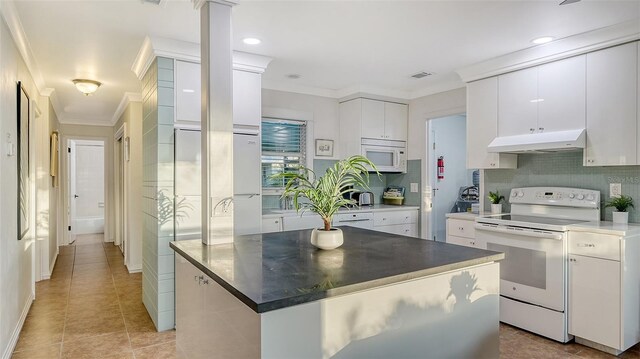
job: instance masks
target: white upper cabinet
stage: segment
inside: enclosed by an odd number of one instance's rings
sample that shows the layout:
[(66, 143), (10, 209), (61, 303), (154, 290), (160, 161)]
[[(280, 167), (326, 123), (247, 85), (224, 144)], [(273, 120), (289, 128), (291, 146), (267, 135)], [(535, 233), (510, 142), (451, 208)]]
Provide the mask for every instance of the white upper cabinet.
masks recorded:
[(387, 140), (400, 140), (407, 141), (408, 112), (408, 106), (404, 104), (385, 102), (384, 105), (384, 115), (385, 121), (384, 132)]
[(498, 136), (509, 136), (532, 133), (536, 130), (538, 113), (537, 112), (537, 68), (531, 68), (502, 75), (498, 77), (499, 98), (498, 101)]
[(498, 130), (498, 78), (495, 77), (473, 82), (467, 84), (467, 168), (472, 169), (511, 168), (516, 168), (517, 164), (517, 156), (512, 154), (500, 154), (487, 152), (487, 147), (492, 140), (497, 136)]
[(234, 70), (233, 73), (233, 123), (237, 125), (256, 126), (260, 126), (261, 118), (261, 74), (246, 71)]
[(587, 54), (587, 78), (586, 82), (587, 104), (587, 139), (584, 160), (584, 165), (589, 166), (631, 165), (638, 164), (638, 115), (637, 111), (638, 97), (637, 87), (639, 82), (638, 75), (638, 46), (636, 42), (594, 52)]
[(385, 138), (385, 102), (366, 99), (354, 100), (356, 101), (360, 101), (361, 105), (361, 119), (362, 137), (380, 139)]
[(176, 60), (175, 64), (176, 72), (176, 84), (175, 88), (176, 94), (176, 115), (175, 122), (180, 123), (192, 123), (201, 121), (201, 83), (200, 64)]
[(538, 66), (538, 117), (537, 130), (546, 132), (581, 129), (585, 128), (586, 82), (586, 56), (583, 55)]
[(376, 139), (394, 140), (407, 141), (408, 105), (402, 104), (368, 99), (361, 99), (361, 127), (362, 137)]
[(535, 133), (585, 128), (585, 56), (583, 55), (499, 76), (499, 97), (498, 132), (499, 136), (509, 136)]

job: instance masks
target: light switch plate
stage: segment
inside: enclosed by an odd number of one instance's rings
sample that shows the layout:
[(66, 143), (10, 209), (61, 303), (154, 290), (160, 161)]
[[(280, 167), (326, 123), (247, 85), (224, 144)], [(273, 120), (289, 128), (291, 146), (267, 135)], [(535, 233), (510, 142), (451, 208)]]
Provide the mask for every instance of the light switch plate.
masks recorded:
[(410, 192), (415, 193), (417, 193), (419, 191), (418, 187), (418, 183), (410, 183)]
[(620, 197), (622, 194), (621, 188), (621, 184), (619, 183), (610, 183), (610, 197), (612, 198), (616, 197)]

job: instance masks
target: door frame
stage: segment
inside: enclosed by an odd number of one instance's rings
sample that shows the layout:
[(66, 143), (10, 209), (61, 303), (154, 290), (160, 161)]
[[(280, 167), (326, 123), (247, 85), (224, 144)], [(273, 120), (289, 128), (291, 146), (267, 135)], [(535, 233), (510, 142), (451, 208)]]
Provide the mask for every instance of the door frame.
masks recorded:
[[(435, 175), (430, 168), (430, 164), (429, 159), (431, 158), (433, 150), (430, 145), (431, 139), (430, 129), (432, 128), (429, 121), (445, 117), (460, 115), (467, 115), (466, 106), (447, 110), (434, 112), (425, 116), (424, 124), (425, 144), (425, 149), (422, 155), (421, 183), (424, 184), (421, 195), (422, 199), (422, 204), (420, 236), (423, 239), (433, 240), (432, 230), (433, 224), (433, 215), (432, 206), (433, 196), (432, 196), (434, 185), (432, 179)], [(466, 139), (466, 133), (464, 137)]]
[[(128, 233), (128, 219), (127, 214), (128, 208), (127, 204), (128, 200), (128, 182), (129, 178), (127, 162), (130, 158), (127, 152), (129, 150), (126, 142), (128, 137), (127, 124), (123, 123), (115, 132), (114, 137), (114, 183), (115, 189), (114, 194), (115, 230), (116, 232), (114, 238), (116, 245), (120, 245), (123, 252), (125, 263), (128, 263), (129, 250), (127, 246), (129, 242)], [(122, 243), (118, 243), (118, 236), (122, 232)], [(121, 140), (122, 154), (119, 153), (119, 143)], [(122, 177), (122, 188), (120, 188), (120, 177)], [(122, 191), (122, 198), (119, 196)]]
[[(104, 212), (104, 240), (106, 242), (110, 238), (109, 215), (111, 204), (108, 188), (109, 181), (107, 177), (109, 173), (107, 161), (108, 137), (98, 136), (64, 135), (62, 137), (63, 150), (69, 148), (70, 141), (77, 140), (102, 141), (104, 145), (103, 158), (103, 162), (105, 178), (103, 191), (105, 203)], [(70, 222), (69, 181), (71, 177), (68, 150), (61, 157), (61, 182), (65, 184), (61, 186), (62, 192), (62, 225), (62, 231), (64, 234), (61, 238), (59, 245), (69, 245), (69, 230)]]

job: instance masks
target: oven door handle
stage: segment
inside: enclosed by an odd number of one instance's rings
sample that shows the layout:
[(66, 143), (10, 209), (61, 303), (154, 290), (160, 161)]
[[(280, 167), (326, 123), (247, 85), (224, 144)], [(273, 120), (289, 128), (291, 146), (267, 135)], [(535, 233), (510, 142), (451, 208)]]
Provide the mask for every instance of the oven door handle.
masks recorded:
[(487, 225), (476, 223), (475, 226), (476, 229), (481, 230), (502, 233), (524, 236), (539, 238), (561, 240), (563, 237), (563, 235), (559, 233), (542, 232), (538, 232), (529, 230), (520, 230), (508, 229), (508, 227), (499, 227)]

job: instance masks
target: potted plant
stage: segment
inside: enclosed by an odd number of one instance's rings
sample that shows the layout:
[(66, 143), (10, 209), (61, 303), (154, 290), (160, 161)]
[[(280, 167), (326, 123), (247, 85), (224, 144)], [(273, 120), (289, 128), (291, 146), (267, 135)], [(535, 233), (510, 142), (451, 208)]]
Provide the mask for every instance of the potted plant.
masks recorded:
[[(321, 249), (334, 249), (343, 244), (343, 235), (341, 230), (331, 226), (333, 216), (341, 207), (355, 204), (355, 200), (351, 199), (349, 194), (356, 191), (355, 186), (368, 189), (369, 177), (369, 167), (378, 173), (374, 164), (365, 157), (357, 155), (339, 161), (333, 166), (327, 169), (323, 177), (317, 178), (312, 170), (300, 165), (297, 172), (288, 172), (276, 174), (272, 178), (282, 178), (287, 180), (282, 197), (289, 196), (293, 199), (293, 204), (296, 211), (311, 211), (321, 216), (325, 227), (318, 229), (313, 229), (311, 236), (311, 243)], [(301, 197), (309, 201), (300, 201)]]
[(633, 199), (629, 196), (621, 195), (612, 199), (607, 203), (606, 203), (605, 207), (613, 207), (617, 210), (613, 212), (613, 223), (620, 223), (624, 224), (628, 223), (628, 214), (627, 210), (630, 208), (634, 208)]
[(504, 200), (504, 196), (500, 195), (499, 191), (495, 190), (497, 191), (493, 192), (490, 191), (488, 197), (491, 202), (491, 213), (493, 214), (497, 214), (502, 213), (502, 206), (501, 201)]

